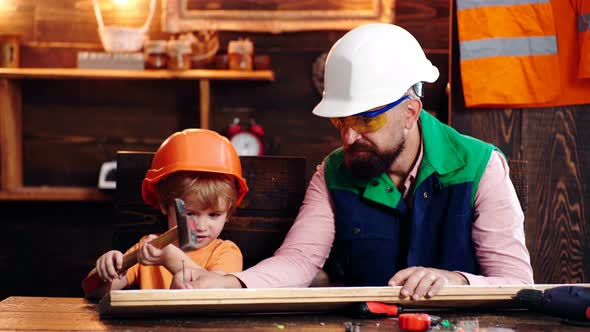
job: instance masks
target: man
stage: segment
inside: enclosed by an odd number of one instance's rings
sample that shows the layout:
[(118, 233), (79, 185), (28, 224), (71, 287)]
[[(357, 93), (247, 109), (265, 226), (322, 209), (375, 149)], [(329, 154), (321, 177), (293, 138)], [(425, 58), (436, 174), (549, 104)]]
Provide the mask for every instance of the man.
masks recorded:
[(523, 213), (509, 177), (506, 159), (491, 145), (458, 133), (422, 110), (421, 93), (422, 82), (434, 83), (439, 74), (413, 36), (398, 26), (387, 24), (369, 24), (350, 31), (333, 46), (326, 61), (324, 97), (312, 113), (329, 118), (340, 132), (343, 146), (331, 153), (317, 169), (309, 185), (300, 213), (282, 245), (272, 257), (243, 272), (221, 277), (196, 271), (190, 273), (191, 283), (182, 284), (178, 275), (172, 287), (188, 288), (199, 287), (307, 287), (330, 254), (342, 272), (346, 286), (402, 286), (401, 294), (416, 300), (436, 295), (444, 285), (465, 285), (533, 283), (532, 270), (523, 232)]

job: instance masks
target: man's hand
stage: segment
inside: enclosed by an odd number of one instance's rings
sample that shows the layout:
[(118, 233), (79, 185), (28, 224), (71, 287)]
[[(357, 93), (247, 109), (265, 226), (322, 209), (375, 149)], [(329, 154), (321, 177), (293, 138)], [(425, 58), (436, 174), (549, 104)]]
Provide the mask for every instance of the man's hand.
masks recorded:
[(238, 278), (232, 275), (228, 274), (223, 275), (216, 272), (209, 271), (202, 269), (197, 270), (193, 269), (186, 269), (184, 272), (182, 271), (177, 272), (174, 276), (170, 288), (173, 289), (185, 289), (208, 288), (242, 288), (242, 285)]
[(401, 297), (410, 297), (414, 300), (418, 300), (424, 297), (429, 298), (435, 295), (446, 285), (468, 285), (467, 279), (460, 273), (432, 268), (418, 267), (411, 267), (399, 271), (391, 278), (388, 284), (391, 286), (403, 286), (400, 292)]

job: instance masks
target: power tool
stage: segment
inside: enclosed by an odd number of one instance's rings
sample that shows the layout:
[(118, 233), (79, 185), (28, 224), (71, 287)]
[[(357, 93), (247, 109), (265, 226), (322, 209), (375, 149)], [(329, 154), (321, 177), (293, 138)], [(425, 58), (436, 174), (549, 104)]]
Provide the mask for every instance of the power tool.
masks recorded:
[(590, 288), (578, 286), (557, 286), (559, 287), (550, 288), (543, 291), (532, 289), (522, 289), (512, 298), (526, 308), (550, 315), (559, 317), (563, 319), (565, 323), (580, 325), (590, 325)]

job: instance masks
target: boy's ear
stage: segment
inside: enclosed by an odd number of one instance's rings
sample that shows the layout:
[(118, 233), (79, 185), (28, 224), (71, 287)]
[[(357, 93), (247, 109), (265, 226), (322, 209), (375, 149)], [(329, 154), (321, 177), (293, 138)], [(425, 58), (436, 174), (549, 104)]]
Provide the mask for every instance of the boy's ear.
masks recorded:
[(160, 208), (160, 209), (163, 215), (167, 215), (168, 213), (166, 206), (161, 203), (159, 204)]

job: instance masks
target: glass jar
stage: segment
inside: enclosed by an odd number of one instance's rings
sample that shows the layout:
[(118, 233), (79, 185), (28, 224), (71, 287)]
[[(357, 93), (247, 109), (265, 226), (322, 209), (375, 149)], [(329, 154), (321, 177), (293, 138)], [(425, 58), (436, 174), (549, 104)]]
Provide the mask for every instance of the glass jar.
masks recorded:
[(191, 55), (192, 51), (190, 41), (186, 40), (169, 40), (168, 43), (168, 61), (167, 68), (173, 70), (187, 70), (191, 68)]
[(168, 55), (167, 54), (167, 41), (163, 40), (147, 40), (144, 45), (145, 61), (145, 65), (146, 69), (165, 69), (167, 66)]
[(9, 68), (15, 68), (19, 67), (19, 44), (20, 39), (19, 36), (13, 35), (6, 35), (0, 34), (0, 67)]
[(253, 70), (253, 46), (252, 42), (248, 39), (239, 39), (241, 40), (230, 41), (228, 44), (228, 65), (230, 70)]

